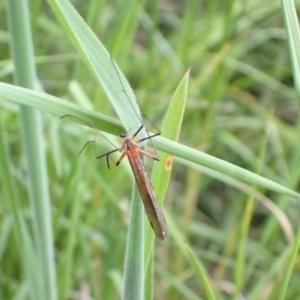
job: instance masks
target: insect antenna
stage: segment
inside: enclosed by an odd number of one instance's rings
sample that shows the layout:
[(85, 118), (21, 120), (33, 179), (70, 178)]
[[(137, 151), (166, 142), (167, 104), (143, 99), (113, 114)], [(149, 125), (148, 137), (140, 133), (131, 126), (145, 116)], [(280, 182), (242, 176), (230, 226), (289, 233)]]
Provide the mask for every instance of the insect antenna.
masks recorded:
[(152, 135), (151, 136), (141, 117), (132, 103), (125, 89), (115, 63), (112, 56), (111, 55), (111, 60), (118, 77), (120, 83), (123, 91), (125, 95), (127, 100), (130, 104), (135, 113), (142, 125), (147, 135), (147, 137), (143, 138), (136, 142), (142, 142), (149, 139), (153, 149), (157, 158), (159, 158), (157, 151), (155, 147), (151, 138), (157, 136), (161, 134), (161, 132), (154, 124), (145, 114), (139, 102), (137, 100), (136, 102), (142, 114), (153, 126), (158, 132), (156, 134)]

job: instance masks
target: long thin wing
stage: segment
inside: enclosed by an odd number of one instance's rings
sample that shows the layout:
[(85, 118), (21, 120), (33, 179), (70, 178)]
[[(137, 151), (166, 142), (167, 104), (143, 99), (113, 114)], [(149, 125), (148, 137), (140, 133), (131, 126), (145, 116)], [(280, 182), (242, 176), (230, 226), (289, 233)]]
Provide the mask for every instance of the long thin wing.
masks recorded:
[(150, 180), (144, 166), (144, 164), (140, 156), (139, 149), (137, 146), (127, 149), (127, 155), (133, 171), (139, 190), (141, 197), (143, 201), (146, 212), (151, 225), (157, 237), (163, 240), (167, 237), (168, 233), (166, 222), (161, 208), (159, 204)]

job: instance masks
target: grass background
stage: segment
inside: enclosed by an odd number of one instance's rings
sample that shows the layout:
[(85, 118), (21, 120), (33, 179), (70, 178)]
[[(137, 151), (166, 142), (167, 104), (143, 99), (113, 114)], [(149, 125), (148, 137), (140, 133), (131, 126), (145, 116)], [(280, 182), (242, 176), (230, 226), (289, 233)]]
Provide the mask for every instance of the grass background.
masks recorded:
[[(296, 191), (299, 186), (299, 123), (297, 117), (297, 95), (293, 87), (293, 73), (298, 66), (290, 61), (281, 3), (273, 1), (227, 1), (222, 4), (216, 1), (172, 1), (166, 2), (122, 1), (74, 1), (72, 4), (112, 55), (130, 83), (143, 110), (159, 128), (162, 124), (165, 113), (176, 88), (187, 70), (191, 67), (188, 95), (179, 142), (266, 177)], [(261, 188), (257, 188), (186, 160), (175, 159), (164, 206), (171, 234), (167, 241), (155, 240), (154, 275), (154, 299), (296, 299), (299, 294), (297, 244), (297, 234), (300, 206), (289, 197)], [(51, 203), (47, 216), (51, 218), (54, 241), (55, 263), (52, 267), (56, 276), (54, 292), (48, 299), (82, 299), (83, 295), (91, 295), (92, 299), (118, 299), (122, 297), (125, 251), (132, 184), (129, 166), (124, 162), (117, 168), (107, 169), (105, 160), (95, 161), (92, 147), (77, 157), (81, 147), (95, 135), (92, 131), (44, 112), (42, 118), (44, 127), (42, 139), (44, 144)], [(20, 130), (22, 126), (17, 105), (1, 99), (0, 129), (6, 157), (2, 151), (0, 193), (0, 296), (4, 299), (35, 299), (34, 292), (40, 289), (38, 266), (45, 263), (36, 252), (40, 248), (32, 242), (38, 234), (35, 229), (32, 204), (27, 187), (28, 173), (31, 168), (27, 166)], [(36, 68), (41, 89), (50, 94), (110, 117), (117, 117), (102, 88), (73, 45), (64, 28), (48, 4), (43, 1), (31, 1), (29, 8)], [(2, 82), (13, 83), (13, 75), (6, 5), (1, 2), (1, 47), (0, 76)], [(8, 194), (6, 179), (13, 183), (14, 196)], [(152, 162), (146, 166), (150, 173)], [(48, 295), (36, 299), (47, 299)], [(12, 198), (17, 199), (12, 206)]]

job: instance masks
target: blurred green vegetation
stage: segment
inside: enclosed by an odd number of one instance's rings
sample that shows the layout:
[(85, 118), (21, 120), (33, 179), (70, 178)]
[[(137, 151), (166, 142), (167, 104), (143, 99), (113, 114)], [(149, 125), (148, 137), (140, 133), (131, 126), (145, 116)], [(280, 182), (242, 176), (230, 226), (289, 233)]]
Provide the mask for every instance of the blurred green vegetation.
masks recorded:
[[(191, 68), (187, 102), (179, 142), (261, 175), (294, 190), (299, 190), (300, 174), (300, 146), (297, 98), (293, 85), (293, 77), (280, 1), (260, 1), (80, 1), (71, 1), (76, 9), (112, 55), (130, 83), (144, 112), (160, 128), (172, 95), (187, 70)], [(295, 257), (290, 277), (288, 271), (299, 223), (300, 207), (295, 199), (260, 188), (256, 188), (211, 170), (175, 158), (171, 177), (163, 207), (166, 213), (171, 236), (165, 241), (155, 240), (154, 299), (210, 299), (206, 287), (211, 287), (217, 299), (278, 299), (284, 292), (284, 299), (297, 299), (300, 292), (299, 281), (299, 258)], [(51, 202), (51, 212), (59, 299), (83, 299), (83, 294), (90, 294), (92, 299), (120, 299), (122, 294), (123, 269), (132, 184), (131, 171), (125, 162), (118, 167), (107, 168), (106, 160), (95, 160), (93, 146), (77, 156), (83, 145), (94, 138), (94, 131), (43, 112), (44, 138)], [(43, 1), (30, 1), (30, 12), (36, 67), (42, 91), (111, 117), (117, 117), (102, 88), (83, 61), (48, 4)], [(2, 165), (0, 187), (0, 299), (30, 299), (28, 277), (23, 268), (23, 246), (18, 239), (9, 197), (5, 192)], [(22, 215), (32, 237), (31, 209), (27, 187), (27, 168), (24, 162), (24, 148), (20, 136), (20, 124), (17, 105), (0, 99), (0, 121), (4, 144), (8, 154), (8, 163), (18, 201), (18, 213)], [(14, 82), (5, 3), (0, 3), (0, 44), (0, 81), (10, 83)], [(70, 258), (72, 270), (68, 273), (65, 269), (66, 263)], [(112, 136), (115, 145), (122, 141)], [(151, 163), (147, 162), (147, 168), (151, 174)], [(204, 271), (205, 285), (200, 269)], [(287, 290), (284, 281), (289, 280)]]

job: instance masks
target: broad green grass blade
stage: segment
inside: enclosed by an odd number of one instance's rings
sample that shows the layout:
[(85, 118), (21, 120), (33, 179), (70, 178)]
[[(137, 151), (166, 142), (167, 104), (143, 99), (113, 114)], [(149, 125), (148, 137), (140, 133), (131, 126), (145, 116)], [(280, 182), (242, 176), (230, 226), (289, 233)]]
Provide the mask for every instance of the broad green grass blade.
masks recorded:
[[(56, 269), (54, 257), (54, 245), (51, 221), (51, 209), (46, 162), (44, 148), (42, 122), (40, 112), (32, 109), (27, 106), (20, 106), (21, 128), (26, 160), (28, 177), (28, 192), (30, 196), (34, 233), (34, 257), (26, 257), (25, 259), (36, 264), (32, 270), (26, 270), (27, 275), (32, 272), (31, 278), (39, 280), (36, 284), (39, 288), (40, 296), (36, 290), (30, 290), (30, 295), (47, 300), (57, 300), (56, 277)], [(22, 86), (33, 89), (35, 88), (36, 74), (34, 62), (34, 56), (30, 26), (30, 19), (27, 1), (12, 0), (7, 2), (9, 27), (10, 27), (12, 55), (14, 63), (14, 75), (16, 84)], [(26, 255), (30, 252), (25, 251)], [(29, 236), (26, 241), (30, 240)], [(29, 266), (26, 262), (25, 266)]]
[[(0, 82), (0, 96), (5, 99), (22, 105), (26, 105), (30, 107), (39, 109), (43, 111), (47, 112), (59, 117), (69, 114), (85, 121), (100, 130), (106, 131), (119, 136), (120, 132), (124, 132), (124, 129), (119, 121), (89, 110), (87, 110), (67, 101), (58, 98), (48, 94), (35, 91), (3, 83)], [(76, 121), (76, 119), (74, 118), (71, 120)]]
[(58, 17), (64, 26), (68, 35), (71, 39), (87, 64), (102, 85), (122, 122), (127, 130), (134, 128), (138, 128), (141, 124), (139, 109), (134, 94), (125, 77), (115, 62), (113, 62), (110, 54), (70, 3), (69, 1), (63, 0), (48, 0)]

